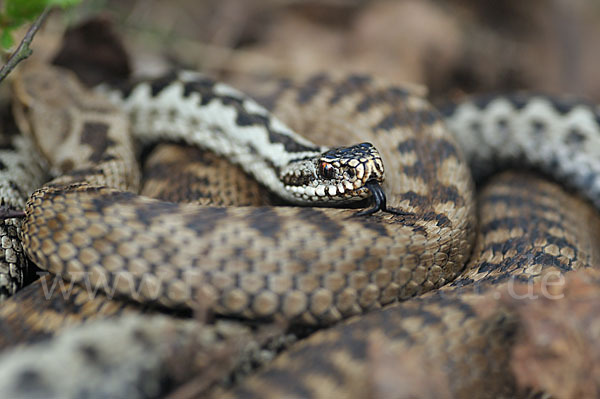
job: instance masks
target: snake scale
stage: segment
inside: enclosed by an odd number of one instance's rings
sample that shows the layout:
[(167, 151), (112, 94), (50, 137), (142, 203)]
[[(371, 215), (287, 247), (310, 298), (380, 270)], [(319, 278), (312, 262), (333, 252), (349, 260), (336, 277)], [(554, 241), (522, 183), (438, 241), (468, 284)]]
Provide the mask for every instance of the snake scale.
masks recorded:
[[(30, 141), (19, 134), (14, 124), (9, 122), (10, 118), (3, 114), (1, 118), (0, 127), (3, 133), (0, 143), (0, 206), (6, 209), (23, 209), (29, 194), (35, 189), (41, 186), (47, 177), (44, 171), (45, 164)], [(0, 301), (14, 294), (24, 283), (24, 278), (28, 268), (27, 262), (20, 243), (19, 234), (21, 223), (15, 219), (5, 219), (0, 222), (0, 233), (2, 250), (0, 254)]]
[[(598, 117), (594, 107), (578, 103), (556, 103), (536, 97), (485, 99), (449, 110), (446, 118), (456, 137), (449, 135), (441, 115), (408, 89), (386, 85), (364, 76), (337, 77), (322, 74), (299, 83), (279, 82), (277, 91), (258, 98), (290, 126), (330, 146), (368, 141), (379, 150), (387, 175), (382, 185), (390, 211), (358, 216), (356, 209), (285, 207), (202, 208), (195, 205), (178, 205), (136, 196), (138, 177), (131, 138), (122, 135), (126, 122), (111, 104), (79, 87), (70, 75), (44, 67), (31, 67), (18, 78), (15, 88), (19, 102), (16, 111), (21, 129), (31, 137), (61, 176), (33, 194), (28, 205), (22, 236), (26, 253), (43, 268), (80, 282), (87, 279), (140, 301), (157, 301), (165, 306), (208, 307), (220, 314), (253, 318), (281, 317), (299, 323), (326, 324), (440, 287), (454, 280), (463, 270), (472, 248), (475, 222), (472, 183), (464, 154), (474, 167), (476, 176), (486, 174), (490, 164), (520, 162), (567, 181), (594, 203), (598, 203), (595, 153), (598, 146)], [(266, 111), (236, 91), (193, 74), (138, 85), (111, 95), (129, 114), (135, 138), (142, 141), (167, 138), (205, 145), (221, 133), (222, 124), (241, 126), (287, 152), (323, 149), (303, 140), (297, 145), (282, 123), (265, 117)], [(269, 378), (282, 375), (276, 364), (261, 383), (250, 383), (242, 397), (258, 386), (257, 397), (282, 394), (282, 387)], [(472, 268), (453, 284), (465, 286), (487, 279), (499, 280), (515, 274), (505, 269), (497, 276)], [(547, 251), (566, 269), (576, 269), (589, 262), (573, 260), (580, 253), (561, 252), (562, 243)], [(435, 295), (398, 305), (411, 314), (424, 307), (437, 306), (447, 298)], [(306, 376), (304, 391), (294, 391), (299, 385), (288, 384), (288, 392), (303, 397), (331, 394), (325, 383), (313, 387)], [(367, 331), (395, 307), (360, 319), (358, 327), (340, 328), (343, 334), (356, 330)], [(213, 107), (226, 120), (201, 120), (194, 115), (199, 106)], [(406, 328), (402, 311), (390, 319), (391, 326)], [(328, 333), (332, 338), (318, 334), (311, 340), (332, 343), (340, 329)], [(468, 297), (454, 302), (462, 312), (469, 303)], [(64, 143), (82, 146), (75, 157)], [(558, 119), (562, 124), (558, 130), (545, 129)], [(258, 156), (254, 150), (236, 157), (241, 158)], [(272, 161), (261, 163), (261, 167), (276, 168)], [(538, 275), (542, 269), (533, 269), (527, 274)]]
[[(341, 81), (339, 90), (347, 90), (345, 101), (355, 92), (355, 102), (362, 100), (354, 85), (373, 90), (375, 96), (390, 97), (387, 106), (402, 105), (405, 116), (418, 115), (415, 121), (385, 121), (379, 135), (361, 136), (379, 148), (388, 172), (384, 185), (389, 208), (404, 206), (407, 217), (381, 212), (368, 218), (356, 216), (356, 209), (269, 207), (205, 208), (161, 202), (128, 193), (122, 189), (136, 190), (137, 173), (132, 171), (135, 164), (130, 139), (115, 136), (124, 125), (101, 125), (116, 113), (99, 112), (113, 107), (82, 91), (57, 96), (56, 90), (74, 86), (62, 76), (43, 76), (51, 72), (42, 68), (17, 81), (16, 91), (24, 106), (18, 112), (22, 130), (33, 135), (41, 129), (34, 114), (65, 115), (66, 119), (52, 121), (57, 128), (68, 126), (74, 137), (58, 137), (48, 133), (51, 124), (39, 117), (45, 132), (43, 138), (34, 137), (43, 154), (52, 154), (51, 164), (70, 172), (32, 195), (23, 226), (23, 243), (29, 257), (40, 267), (70, 279), (89, 279), (93, 285), (106, 283), (118, 293), (171, 306), (207, 306), (220, 314), (262, 318), (278, 316), (307, 323), (329, 323), (442, 285), (457, 276), (469, 254), (473, 223), (471, 187), (467, 166), (458, 157), (452, 138), (446, 134), (441, 118), (423, 100), (404, 90), (381, 88), (362, 79)], [(138, 85), (120, 106), (130, 112), (134, 136), (158, 134), (172, 139), (190, 139), (190, 123), (206, 124), (195, 127), (199, 142), (208, 145), (215, 134), (224, 129), (211, 120), (190, 120), (185, 107), (164, 109), (176, 97), (184, 98), (193, 110), (208, 107), (223, 107), (223, 125), (241, 123), (243, 133), (260, 135), (256, 141), (273, 140), (272, 146), (291, 152), (296, 148), (303, 159), (311, 146), (304, 141), (297, 148), (282, 122), (264, 120), (264, 109), (248, 99), (231, 103), (233, 90), (202, 80), (183, 81), (165, 85), (163, 81)], [(74, 159), (64, 143), (83, 143), (91, 147), (102, 133), (114, 145), (77, 152), (82, 159)], [(416, 166), (411, 174), (391, 154), (408, 142), (406, 159), (412, 159)], [(80, 97), (78, 112), (43, 99)], [(339, 126), (338, 143), (351, 133)], [(261, 160), (258, 173), (274, 169)], [(346, 129), (369, 131), (355, 123)], [(44, 80), (46, 93), (34, 92), (44, 86), (35, 80)], [(236, 157), (257, 157), (247, 150)], [(93, 157), (97, 164), (91, 168), (85, 157)], [(340, 103), (340, 113), (349, 108), (346, 101)], [(191, 85), (199, 92), (184, 96)], [(433, 187), (426, 187), (420, 182), (427, 177)], [(381, 123), (364, 118), (363, 124)], [(244, 121), (237, 113), (249, 113)], [(377, 144), (383, 138), (392, 145)], [(410, 129), (401, 123), (418, 124)], [(93, 221), (92, 212), (100, 218)], [(89, 95), (89, 104), (82, 101)]]

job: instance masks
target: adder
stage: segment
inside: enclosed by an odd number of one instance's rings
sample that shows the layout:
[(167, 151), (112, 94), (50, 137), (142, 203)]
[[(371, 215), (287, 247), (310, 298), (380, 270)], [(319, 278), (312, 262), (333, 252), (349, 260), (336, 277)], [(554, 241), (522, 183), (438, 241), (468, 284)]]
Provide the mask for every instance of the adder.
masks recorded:
[[(353, 209), (290, 207), (203, 208), (157, 201), (135, 195), (138, 179), (132, 141), (127, 134), (127, 119), (105, 100), (78, 87), (70, 75), (43, 67), (31, 67), (16, 81), (17, 117), (21, 130), (27, 133), (62, 176), (31, 195), (22, 229), (23, 247), (37, 266), (76, 281), (90, 278), (92, 285), (105, 281), (119, 293), (175, 307), (193, 307), (199, 302), (220, 314), (252, 318), (281, 317), (296, 322), (324, 324), (441, 286), (456, 277), (469, 254), (473, 232), (472, 186), (468, 171), (437, 113), (422, 99), (404, 90), (381, 85), (361, 77), (352, 77), (337, 83), (338, 102), (332, 104), (329, 115), (354, 112), (352, 105), (371, 110), (349, 124), (347, 118), (327, 127), (328, 139), (346, 145), (351, 131), (367, 134), (354, 142), (372, 142), (348, 149), (326, 150), (300, 138), (276, 119), (268, 117), (265, 109), (232, 88), (192, 74), (140, 85), (112, 96), (129, 115), (133, 135), (141, 140), (176, 139), (208, 146), (236, 161), (246, 161), (246, 170), (292, 201), (314, 201), (314, 197), (332, 199), (353, 187), (359, 199), (373, 190), (369, 174), (382, 174), (380, 156), (387, 168), (383, 186), (388, 207), (402, 213), (379, 212), (361, 216)], [(347, 160), (339, 156), (359, 150), (367, 154)], [(299, 101), (309, 101), (313, 92), (299, 92)], [(308, 181), (310, 176), (320, 176), (325, 183)], [(301, 166), (290, 170), (293, 160)], [(378, 129), (366, 128), (376, 122)], [(294, 185), (295, 180), (308, 186)], [(364, 96), (371, 89), (372, 97)]]
[[(452, 281), (463, 270), (473, 245), (474, 227), (473, 185), (464, 156), (483, 173), (490, 164), (520, 161), (566, 180), (597, 205), (597, 164), (594, 153), (598, 145), (598, 118), (594, 108), (581, 103), (559, 104), (540, 97), (498, 98), (469, 103), (449, 111), (446, 120), (456, 136), (449, 135), (441, 115), (408, 89), (383, 84), (365, 76), (335, 77), (322, 74), (300, 83), (280, 82), (279, 89), (261, 101), (275, 106), (276, 112), (298, 131), (309, 132), (331, 146), (368, 141), (373, 161), (357, 161), (378, 172), (379, 155), (385, 168), (385, 180), (379, 182), (382, 192), (371, 183), (359, 196), (376, 193), (376, 209), (393, 211), (358, 216), (356, 209), (290, 207), (203, 208), (160, 202), (135, 195), (138, 177), (132, 141), (125, 133), (127, 122), (114, 106), (78, 86), (70, 75), (43, 67), (32, 67), (16, 80), (17, 114), (21, 129), (33, 139), (61, 176), (34, 193), (29, 202), (22, 235), (25, 250), (37, 265), (78, 281), (88, 278), (94, 283), (105, 281), (121, 294), (174, 307), (204, 305), (221, 314), (251, 318), (283, 317), (296, 323), (325, 324), (440, 287)], [(167, 138), (210, 147), (240, 163), (252, 160), (246, 170), (277, 191), (295, 179), (305, 182), (307, 175), (348, 175), (341, 167), (353, 161), (330, 160), (328, 150), (298, 137), (262, 107), (234, 89), (195, 74), (182, 74), (150, 83), (143, 83), (111, 93), (112, 101), (129, 114), (133, 136), (141, 142)], [(294, 201), (332, 196), (347, 186), (333, 185), (292, 190), (283, 196)], [(301, 173), (281, 177), (290, 159), (302, 161)], [(238, 142), (259, 143), (238, 151)], [(75, 158), (69, 146), (83, 145)], [(304, 159), (309, 155), (317, 155), (316, 161)], [(48, 134), (54, 129), (64, 135)]]

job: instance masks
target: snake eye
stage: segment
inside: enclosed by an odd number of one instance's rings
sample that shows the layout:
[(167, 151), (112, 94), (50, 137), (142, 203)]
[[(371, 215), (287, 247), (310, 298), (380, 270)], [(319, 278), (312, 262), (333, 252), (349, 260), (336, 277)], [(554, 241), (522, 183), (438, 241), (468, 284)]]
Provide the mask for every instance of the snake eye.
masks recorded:
[(328, 179), (333, 179), (335, 176), (335, 168), (330, 164), (326, 162), (321, 162), (319, 166), (319, 172), (322, 177)]
[(347, 175), (349, 179), (353, 179), (355, 177), (356, 173), (354, 169), (348, 169), (346, 172)]

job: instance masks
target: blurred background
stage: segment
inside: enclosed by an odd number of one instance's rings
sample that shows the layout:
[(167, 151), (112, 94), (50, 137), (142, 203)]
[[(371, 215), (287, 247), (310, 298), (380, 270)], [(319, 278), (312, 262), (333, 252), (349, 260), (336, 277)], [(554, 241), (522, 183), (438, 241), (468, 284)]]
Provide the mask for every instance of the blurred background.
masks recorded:
[(598, 40), (600, 36), (600, 1), (593, 0), (251, 0), (87, 0), (65, 14), (57, 13), (50, 24), (56, 31), (67, 25), (73, 27), (92, 16), (111, 23), (131, 60), (134, 72), (145, 74), (159, 73), (173, 65), (208, 71), (216, 75), (261, 74), (278, 75), (305, 74), (321, 70), (360, 71), (383, 77), (393, 82), (412, 82), (426, 86), (432, 99), (474, 92), (497, 92), (525, 89), (548, 93), (568, 93), (598, 101), (600, 92)]

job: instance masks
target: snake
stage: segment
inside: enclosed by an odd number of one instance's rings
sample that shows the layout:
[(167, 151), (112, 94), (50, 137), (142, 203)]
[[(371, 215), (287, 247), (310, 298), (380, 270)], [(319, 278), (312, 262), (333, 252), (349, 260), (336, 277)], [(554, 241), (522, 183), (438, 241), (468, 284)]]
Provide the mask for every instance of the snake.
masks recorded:
[[(15, 126), (6, 116), (7, 112), (3, 112), (0, 130), (3, 134), (0, 140), (0, 207), (4, 210), (15, 210), (24, 208), (29, 194), (42, 185), (47, 177), (44, 171), (46, 165), (38, 154), (32, 142), (19, 134)], [(0, 301), (4, 300), (12, 295), (24, 285), (29, 268), (28, 262), (21, 245), (19, 235), (21, 223), (18, 219), (12, 218), (0, 219), (0, 240), (2, 247), (0, 254)], [(8, 108), (3, 105), (4, 110)]]
[[(600, 281), (597, 274), (600, 219), (596, 209), (587, 202), (539, 176), (520, 172), (510, 171), (496, 176), (483, 187), (478, 199), (480, 224), (477, 243), (466, 269), (453, 283), (415, 298), (388, 306), (315, 333), (289, 349), (264, 368), (231, 390), (219, 389), (210, 398), (324, 398), (331, 397), (358, 398), (371, 397), (512, 398), (555, 397), (544, 390), (552, 380), (568, 378), (575, 385), (580, 378), (570, 373), (574, 366), (568, 362), (548, 374), (548, 358), (561, 353), (568, 359), (584, 356), (590, 348), (569, 346), (551, 334), (569, 327), (550, 328), (546, 315), (539, 317), (542, 328), (528, 332), (525, 327), (536, 315), (523, 311), (529, 306), (543, 300), (548, 314), (566, 312), (562, 301), (568, 300), (569, 285), (560, 277), (565, 273), (585, 273), (578, 276), (588, 282), (589, 289), (580, 293), (572, 292), (576, 301), (596, 303), (600, 294)], [(529, 378), (539, 381), (535, 388), (518, 380), (524, 376), (516, 370), (514, 352), (519, 347), (541, 351), (538, 368), (531, 368)], [(566, 291), (564, 297), (548, 296), (544, 291), (556, 287)], [(538, 347), (528, 346), (527, 334), (539, 337)], [(583, 313), (572, 318), (594, 318), (594, 312)], [(521, 371), (537, 359), (527, 359), (521, 365)]]
[[(326, 324), (439, 288), (451, 282), (465, 286), (482, 279), (483, 270), (456, 281), (472, 251), (475, 223), (473, 189), (468, 163), (481, 175), (487, 174), (489, 164), (519, 163), (534, 167), (569, 184), (593, 203), (598, 203), (595, 153), (599, 117), (594, 106), (577, 102), (558, 103), (540, 96), (521, 96), (476, 100), (441, 114), (408, 88), (392, 86), (362, 75), (339, 77), (322, 74), (298, 83), (279, 81), (277, 90), (258, 99), (297, 131), (309, 132), (329, 146), (344, 145), (357, 133), (360, 150), (367, 148), (376, 161), (356, 163), (380, 172), (385, 165), (385, 178), (368, 184), (359, 197), (375, 204), (365, 212), (344, 208), (270, 207), (222, 208), (172, 204), (135, 195), (139, 175), (131, 165), (136, 158), (130, 138), (119, 135), (126, 123), (111, 104), (74, 83), (73, 77), (45, 66), (22, 74), (15, 86), (18, 100), (15, 111), (22, 131), (35, 142), (61, 176), (31, 195), (21, 233), (26, 254), (39, 266), (77, 282), (89, 277), (92, 282), (110, 282), (118, 293), (142, 302), (156, 301), (165, 306), (198, 306), (199, 300), (218, 314), (248, 318), (280, 317), (307, 324)], [(270, 178), (286, 169), (280, 162), (299, 156), (305, 170), (294, 176), (305, 182), (304, 172), (330, 174), (329, 169), (344, 166), (336, 156), (355, 151), (318, 146), (304, 140), (240, 92), (196, 74), (185, 73), (112, 91), (108, 97), (129, 115), (133, 136), (142, 142), (165, 138), (207, 147), (217, 143), (217, 152), (243, 164), (244, 159), (260, 159), (246, 170), (270, 189), (279, 190), (292, 180)], [(242, 153), (223, 142), (224, 126), (255, 135), (264, 150), (251, 146)], [(294, 204), (313, 197), (312, 190), (294, 189), (292, 194), (279, 194)], [(77, 156), (59, 148), (66, 143), (84, 146)], [(374, 326), (380, 311), (357, 327)], [(435, 303), (445, 298), (424, 296), (423, 303)], [(103, 136), (103, 150), (94, 147), (96, 137)], [(219, 117), (200, 118), (206, 108)], [(422, 306), (412, 300), (396, 306)], [(49, 128), (64, 132), (58, 136), (47, 134)], [(305, 159), (308, 153), (317, 154), (317, 161)], [(559, 119), (561, 129), (548, 130)], [(403, 325), (402, 317), (391, 324)], [(281, 158), (272, 157), (276, 147)], [(514, 274), (504, 270), (504, 278)]]
[[(470, 250), (473, 201), (468, 192), (472, 187), (466, 163), (460, 162), (451, 136), (446, 135), (442, 120), (425, 101), (406, 92), (360, 79), (341, 80), (338, 90), (350, 91), (344, 98), (349, 99), (356, 84), (390, 100), (388, 105), (402, 104), (407, 119), (411, 117), (408, 106), (418, 109), (415, 120), (383, 121), (379, 136), (361, 137), (358, 149), (370, 152), (375, 145), (379, 151), (371, 162), (359, 154), (353, 182), (359, 198), (364, 195), (359, 180), (378, 169), (380, 161), (388, 165), (383, 186), (386, 202), (375, 207), (393, 211), (365, 215), (354, 209), (304, 207), (248, 207), (222, 208), (172, 204), (135, 195), (140, 172), (134, 171), (135, 155), (125, 124), (130, 119), (133, 136), (150, 139), (152, 135), (216, 145), (235, 159), (253, 159), (247, 170), (270, 188), (291, 184), (286, 163), (269, 154), (278, 149), (284, 161), (299, 157), (300, 167), (292, 173), (300, 181), (306, 181), (306, 170), (336, 168), (335, 174), (348, 174), (338, 153), (355, 154), (356, 147), (328, 150), (299, 140), (279, 119), (265, 119), (265, 109), (237, 91), (194, 75), (155, 81), (124, 89), (119, 106), (130, 116), (115, 120), (115, 105), (76, 86), (67, 74), (53, 74), (48, 68), (30, 66), (31, 72), (16, 81), (17, 105), (15, 112), (22, 131), (31, 137), (62, 175), (31, 195), (22, 229), (23, 246), (31, 260), (39, 267), (77, 282), (84, 279), (140, 301), (155, 301), (167, 307), (204, 305), (218, 314), (248, 318), (280, 318), (306, 324), (326, 324), (440, 286), (453, 279), (462, 268)], [(240, 131), (228, 139), (234, 143), (250, 141), (243, 135), (252, 135), (256, 145), (230, 149), (219, 134), (238, 125)], [(412, 173), (391, 156), (406, 142), (406, 158), (416, 161)], [(287, 198), (297, 202), (306, 194), (295, 187)], [(218, 108), (219, 118), (198, 117), (210, 108)], [(80, 143), (89, 147), (74, 154), (66, 143)], [(342, 186), (328, 185), (328, 202), (348, 181)], [(341, 124), (335, 128), (338, 134), (348, 140), (348, 133)], [(346, 101), (340, 101), (339, 112), (351, 112)], [(178, 108), (165, 108), (176, 97), (180, 99)], [(63, 129), (63, 136), (49, 133), (52, 128)], [(404, 174), (404, 180), (391, 177), (393, 171)], [(376, 146), (383, 137), (393, 145)], [(423, 191), (422, 178), (433, 183)], [(106, 137), (106, 146), (91, 146)], [(268, 177), (281, 173), (282, 178), (272, 182)], [(316, 183), (315, 194), (319, 195), (324, 185)], [(417, 157), (415, 153), (426, 150), (428, 155)], [(442, 202), (432, 200), (445, 192)], [(356, 125), (344, 127), (367, 131)], [(59, 96), (57, 90), (71, 90)], [(367, 117), (361, 123), (371, 125)]]

